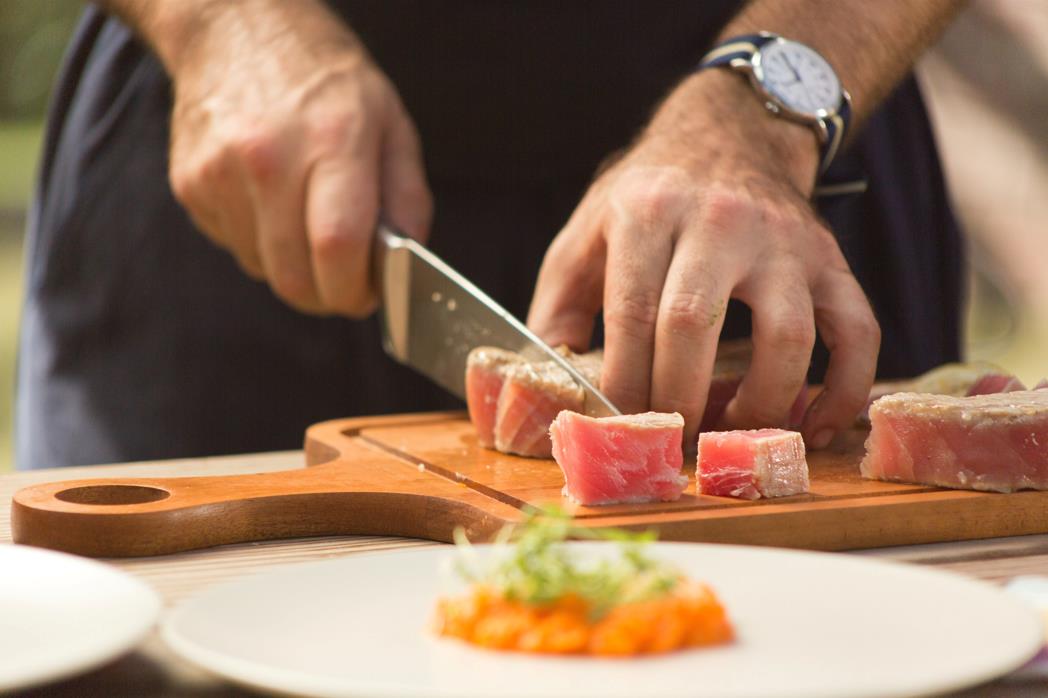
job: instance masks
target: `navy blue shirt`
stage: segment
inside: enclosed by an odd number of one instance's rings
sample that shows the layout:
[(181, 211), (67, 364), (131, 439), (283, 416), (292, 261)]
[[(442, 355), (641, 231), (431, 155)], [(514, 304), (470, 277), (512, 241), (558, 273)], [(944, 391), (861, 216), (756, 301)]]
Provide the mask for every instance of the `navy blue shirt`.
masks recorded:
[[(453, 407), (457, 400), (382, 354), (375, 320), (318, 319), (296, 313), (240, 272), (230, 256), (200, 236), (173, 197), (166, 177), (171, 84), (155, 57), (120, 22), (93, 8), (87, 10), (71, 46), (52, 104), (37, 195), (30, 222), (27, 284), (19, 363), (17, 453), (19, 467), (28, 468), (295, 448), (311, 422), (344, 416)], [(601, 158), (628, 144), (661, 96), (694, 66), (738, 6), (736, 2), (594, 0), (581, 2), (383, 0), (330, 3), (350, 22), (396, 86), (422, 135), (428, 173), (437, 203), (431, 246), (518, 316), (525, 314), (543, 252), (576, 205)], [(908, 78), (874, 116), (834, 173), (865, 172), (870, 186), (864, 194), (819, 204), (876, 311), (884, 336), (878, 372), (884, 378), (914, 374), (958, 357), (962, 248), (947, 199), (929, 123), (915, 82)], [(747, 315), (735, 309), (726, 326), (730, 334), (746, 333)], [(827, 357), (821, 347), (813, 358), (812, 379), (820, 379)]]

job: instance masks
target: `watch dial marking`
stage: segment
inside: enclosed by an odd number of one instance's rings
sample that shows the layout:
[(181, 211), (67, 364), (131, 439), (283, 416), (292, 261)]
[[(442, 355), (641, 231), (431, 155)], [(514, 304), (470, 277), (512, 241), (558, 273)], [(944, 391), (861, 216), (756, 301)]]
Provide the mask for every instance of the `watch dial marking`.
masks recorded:
[(815, 116), (820, 110), (834, 111), (841, 101), (841, 86), (831, 66), (815, 51), (803, 44), (787, 40), (776, 40), (765, 45), (760, 51), (758, 78), (765, 88), (792, 110)]

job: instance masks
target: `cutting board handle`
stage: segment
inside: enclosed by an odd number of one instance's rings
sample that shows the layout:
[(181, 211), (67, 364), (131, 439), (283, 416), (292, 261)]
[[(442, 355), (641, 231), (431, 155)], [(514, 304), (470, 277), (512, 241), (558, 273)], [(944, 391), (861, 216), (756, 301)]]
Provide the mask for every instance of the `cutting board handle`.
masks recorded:
[[(119, 478), (71, 480), (33, 485), (17, 492), (12, 502), (12, 531), (15, 542), (97, 557), (124, 557), (162, 554), (238, 542), (309, 536), (361, 534), (410, 536), (449, 541), (456, 525), (462, 523), (478, 537), (494, 531), (507, 520), (491, 515), (492, 502), (433, 473), (426, 472), (357, 437), (356, 420), (342, 420), (314, 425), (307, 433), (305, 457), (310, 468), (246, 475), (172, 478)], [(405, 422), (413, 416), (371, 420), (367, 424)], [(415, 420), (447, 419), (447, 415), (415, 416)]]

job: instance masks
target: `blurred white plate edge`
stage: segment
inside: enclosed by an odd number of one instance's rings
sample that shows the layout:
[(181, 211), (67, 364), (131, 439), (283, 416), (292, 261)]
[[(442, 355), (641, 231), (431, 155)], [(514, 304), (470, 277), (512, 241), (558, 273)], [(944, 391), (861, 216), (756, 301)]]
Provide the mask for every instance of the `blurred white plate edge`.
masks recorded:
[(161, 602), (157, 593), (142, 581), (110, 565), (78, 556), (24, 545), (2, 544), (0, 548), (0, 680), (0, 693), (35, 687), (82, 674), (118, 658), (135, 647), (154, 626), (160, 613)]

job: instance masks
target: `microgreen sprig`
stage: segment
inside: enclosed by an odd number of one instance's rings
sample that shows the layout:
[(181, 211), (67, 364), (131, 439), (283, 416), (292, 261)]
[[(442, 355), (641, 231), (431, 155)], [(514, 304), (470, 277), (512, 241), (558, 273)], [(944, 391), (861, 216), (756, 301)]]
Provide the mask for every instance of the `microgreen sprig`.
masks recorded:
[[(600, 618), (616, 605), (647, 600), (671, 592), (681, 577), (680, 570), (648, 556), (646, 546), (657, 538), (655, 531), (634, 532), (618, 529), (592, 529), (573, 525), (571, 517), (558, 508), (529, 509), (522, 524), (503, 528), (496, 537), (491, 555), (486, 559), (481, 557), (460, 528), (455, 531), (455, 540), (460, 552), (454, 568), (467, 582), (485, 587), (510, 600), (533, 605), (546, 605), (570, 595), (577, 596), (588, 604), (593, 617)], [(592, 560), (577, 558), (563, 542), (570, 538), (618, 543), (618, 556), (601, 556)]]

